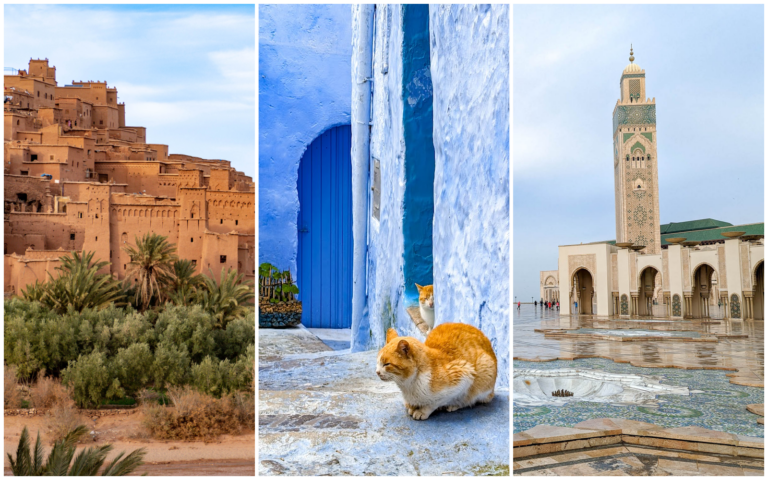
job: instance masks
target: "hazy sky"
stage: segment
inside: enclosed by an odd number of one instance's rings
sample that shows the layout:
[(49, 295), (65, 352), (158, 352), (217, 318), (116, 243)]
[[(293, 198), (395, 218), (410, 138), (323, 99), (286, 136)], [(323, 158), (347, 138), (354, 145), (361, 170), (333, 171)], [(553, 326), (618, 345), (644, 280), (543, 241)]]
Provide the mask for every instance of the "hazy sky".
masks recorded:
[(253, 5), (226, 6), (212, 5), (99, 6), (81, 5), (4, 5), (4, 67), (26, 69), (30, 57), (47, 58), (56, 69), (59, 86), (82, 80), (107, 81), (110, 87), (117, 87), (119, 101), (126, 103), (126, 125), (147, 127), (147, 142), (169, 144), (170, 153), (182, 153), (210, 159), (229, 159), (235, 168), (253, 176), (255, 171), (255, 9)]
[(514, 293), (520, 302), (539, 297), (539, 270), (557, 269), (558, 245), (616, 239), (612, 145), (612, 112), (619, 95), (619, 78), (628, 61), (630, 42), (634, 45), (635, 63), (646, 71), (646, 97), (656, 97), (661, 223), (713, 218), (737, 224), (762, 222), (764, 214), (764, 122), (763, 6), (678, 6), (529, 6), (514, 6), (513, 95), (513, 187)]

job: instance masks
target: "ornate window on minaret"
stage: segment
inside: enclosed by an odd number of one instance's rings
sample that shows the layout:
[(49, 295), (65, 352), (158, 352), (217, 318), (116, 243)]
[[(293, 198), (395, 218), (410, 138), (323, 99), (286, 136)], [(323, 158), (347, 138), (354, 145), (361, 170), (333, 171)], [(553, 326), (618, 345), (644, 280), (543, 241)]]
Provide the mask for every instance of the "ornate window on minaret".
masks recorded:
[(657, 158), (656, 145), (656, 110), (655, 99), (648, 99), (646, 95), (645, 71), (634, 63), (633, 49), (630, 53), (630, 63), (623, 71), (620, 80), (621, 95), (615, 106), (613, 114), (613, 128), (614, 154), (616, 159), (625, 158), (624, 162), (614, 161), (614, 169), (616, 209), (616, 242), (632, 242), (636, 245), (646, 246), (645, 253), (656, 254), (660, 253), (660, 236), (657, 162), (650, 161)]

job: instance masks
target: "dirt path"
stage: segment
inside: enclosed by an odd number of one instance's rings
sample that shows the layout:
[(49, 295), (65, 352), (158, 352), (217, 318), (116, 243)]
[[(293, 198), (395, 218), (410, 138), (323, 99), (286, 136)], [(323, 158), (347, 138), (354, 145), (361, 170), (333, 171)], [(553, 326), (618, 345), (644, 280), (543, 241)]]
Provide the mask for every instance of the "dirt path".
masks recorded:
[[(250, 432), (240, 435), (225, 435), (210, 443), (196, 442), (161, 441), (143, 438), (141, 434), (140, 422), (142, 417), (137, 411), (129, 414), (90, 419), (85, 423), (95, 434), (95, 441), (83, 443), (82, 448), (110, 443), (114, 448), (111, 456), (123, 451), (129, 452), (142, 447), (146, 448), (145, 464), (136, 474), (147, 473), (151, 475), (210, 475), (231, 476), (255, 474), (255, 432)], [(39, 431), (46, 446), (50, 445), (44, 416), (25, 417), (9, 416), (4, 418), (4, 451), (14, 455), (23, 427), (27, 426), (34, 442)], [(5, 454), (5, 473), (9, 475), (9, 461)]]

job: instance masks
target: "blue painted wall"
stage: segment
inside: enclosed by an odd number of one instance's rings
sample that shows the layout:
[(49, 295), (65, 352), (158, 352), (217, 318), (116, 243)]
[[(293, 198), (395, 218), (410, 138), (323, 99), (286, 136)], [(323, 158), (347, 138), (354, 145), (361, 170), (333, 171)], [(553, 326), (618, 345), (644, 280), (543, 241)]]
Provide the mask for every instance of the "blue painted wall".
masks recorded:
[(373, 120), (370, 155), (381, 162), (381, 220), (370, 218), (368, 237), (366, 317), (358, 331), (353, 332), (353, 349), (380, 348), (388, 327), (395, 327), (401, 335), (421, 336), (406, 313), (408, 262), (412, 255), (408, 221), (409, 217), (409, 175), (431, 170), (419, 168), (418, 158), (430, 158), (429, 149), (417, 144), (429, 136), (418, 129), (420, 115), (428, 115), (426, 79), (431, 78), (434, 160), (432, 250), (436, 306), (436, 323), (461, 322), (477, 326), (490, 338), (499, 361), (498, 388), (509, 388), (509, 335), (509, 8), (505, 6), (429, 6), (430, 58), (428, 77), (417, 33), (423, 32), (424, 19), (410, 24), (423, 11), (414, 6), (377, 6), (375, 22)]
[(259, 262), (269, 262), (281, 268), (289, 268), (296, 276), (298, 195), (297, 186), (299, 162), (307, 146), (327, 128), (350, 123), (351, 85), (351, 11), (349, 5), (259, 5)]
[(433, 131), (432, 84), (430, 68), (429, 8), (426, 3), (402, 6), (403, 41), (402, 48), (403, 76), (403, 124), (405, 144), (405, 171), (406, 185), (403, 202), (404, 280), (406, 304), (418, 304), (418, 291), (414, 283), (430, 286), (433, 282), (432, 222), (434, 211), (434, 199), (433, 195), (435, 160), (435, 154), (432, 135)]
[(434, 143), (436, 156), (434, 221), (433, 234), (436, 322), (459, 321), (477, 326), (490, 338), (499, 361), (499, 386), (509, 387), (509, 341), (510, 312), (509, 185), (509, 5), (430, 5), (431, 67), (433, 85)]
[[(374, 219), (369, 208), (367, 268), (366, 287), (367, 291), (365, 317), (360, 323), (360, 329), (353, 331), (352, 348), (358, 350), (378, 348), (384, 344), (388, 327), (394, 327), (403, 335), (421, 336), (407, 315), (404, 294), (404, 269), (403, 204), (405, 185), (405, 142), (403, 122), (403, 86), (408, 83), (403, 78), (402, 46), (403, 42), (402, 17), (402, 5), (377, 5), (375, 17), (373, 60), (373, 75), (372, 122), (370, 150), (371, 154), (371, 173), (374, 160), (379, 160), (381, 175), (381, 200), (380, 219)], [(353, 202), (362, 201), (353, 197)]]

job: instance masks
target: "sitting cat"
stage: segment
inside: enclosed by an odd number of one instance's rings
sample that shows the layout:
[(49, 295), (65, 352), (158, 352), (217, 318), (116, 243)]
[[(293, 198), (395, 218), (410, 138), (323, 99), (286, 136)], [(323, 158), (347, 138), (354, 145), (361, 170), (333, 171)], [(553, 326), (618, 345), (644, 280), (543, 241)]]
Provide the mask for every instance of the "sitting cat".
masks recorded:
[(419, 310), (422, 318), (428, 326), (430, 330), (434, 327), (435, 320), (434, 311), (434, 304), (433, 285), (423, 286), (423, 287), (416, 283), (416, 286), (419, 292)]
[(408, 414), (418, 420), (426, 420), (436, 409), (444, 407), (450, 412), (465, 407), (470, 407), (478, 403), (488, 403), (493, 399), (497, 370), (497, 360), (489, 340), (480, 330), (470, 325), (458, 323), (448, 323), (440, 325), (430, 332), (424, 344), (413, 337), (399, 337), (396, 331), (390, 327), (387, 333), (387, 342), (378, 355), (376, 373), (384, 381), (394, 381), (402, 392)]

